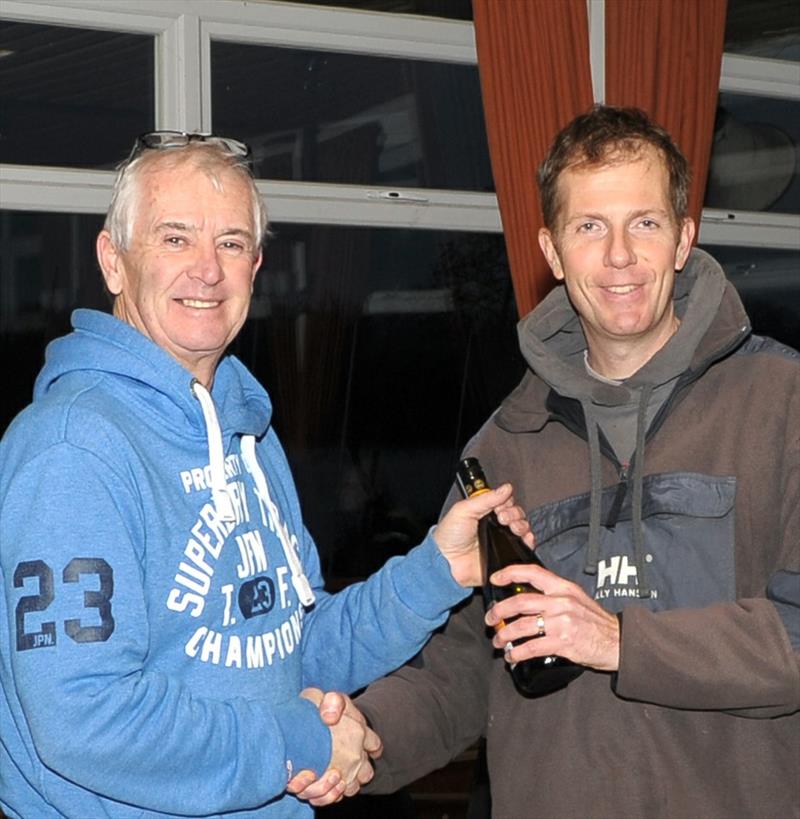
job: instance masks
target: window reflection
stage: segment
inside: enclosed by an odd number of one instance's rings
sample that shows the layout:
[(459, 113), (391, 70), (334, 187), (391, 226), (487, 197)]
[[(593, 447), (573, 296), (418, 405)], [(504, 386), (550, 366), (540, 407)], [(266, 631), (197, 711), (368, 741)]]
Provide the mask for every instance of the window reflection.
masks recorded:
[(112, 168), (130, 151), (135, 135), (154, 128), (154, 38), (148, 35), (108, 32), (70, 27), (0, 21), (0, 139), (0, 163), (95, 168)]
[(704, 206), (722, 209), (800, 213), (800, 178), (797, 173), (800, 162), (800, 101), (726, 93), (720, 93)]
[(796, 0), (728, 0), (724, 50), (729, 53), (796, 61), (800, 60), (800, 14)]
[(323, 182), (481, 190), (493, 190), (477, 68), (470, 66), (311, 50), (211, 42), (213, 130), (243, 139), (253, 147), (257, 177)]

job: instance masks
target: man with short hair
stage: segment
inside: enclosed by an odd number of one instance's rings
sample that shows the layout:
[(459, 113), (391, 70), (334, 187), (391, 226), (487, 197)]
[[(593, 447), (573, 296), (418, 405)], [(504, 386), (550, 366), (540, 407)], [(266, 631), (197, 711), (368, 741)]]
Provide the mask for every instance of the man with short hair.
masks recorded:
[[(457, 612), (410, 665), (371, 686), (356, 702), (386, 746), (370, 791), (391, 791), (446, 763), (485, 735), (494, 819), (634, 819), (768, 819), (800, 814), (800, 356), (776, 342), (753, 335), (741, 302), (714, 259), (691, 246), (695, 228), (685, 209), (689, 168), (668, 134), (636, 110), (599, 106), (574, 120), (558, 136), (538, 175), (545, 221), (538, 240), (559, 286), (519, 326), (520, 347), (530, 369), (465, 450), (482, 461), (490, 483), (509, 479), (533, 527), (537, 554), (547, 568), (527, 564), (496, 573), (493, 583), (527, 582), (540, 591), (512, 596), (486, 612), (478, 595)], [(538, 699), (517, 693), (506, 665), (559, 654), (586, 668), (570, 685)]]
[(328, 726), (320, 715), (336, 698), (322, 699), (321, 688), (353, 691), (409, 659), (480, 579), (476, 545), (477, 520), (492, 508), (530, 541), (530, 532), (506, 485), (484, 500), (460, 504), (443, 518), (421, 545), (368, 579), (335, 595), (325, 594), (316, 548), (303, 523), (292, 476), (272, 425), (269, 397), (243, 365), (224, 352), (245, 321), (266, 227), (266, 215), (248, 165), (245, 144), (209, 135), (158, 132), (142, 136), (119, 172), (107, 221), (97, 240), (97, 257), (114, 302), (113, 315), (80, 309), (73, 316), (74, 332), (50, 345), (32, 404), (14, 420), (0, 443), (0, 611), (7, 627), (0, 629), (0, 808), (12, 819), (179, 816), (302, 817), (312, 809), (286, 791), (301, 770), (309, 770), (329, 789), (328, 802), (352, 794), (372, 775), (370, 758), (380, 753), (380, 741), (356, 713)]

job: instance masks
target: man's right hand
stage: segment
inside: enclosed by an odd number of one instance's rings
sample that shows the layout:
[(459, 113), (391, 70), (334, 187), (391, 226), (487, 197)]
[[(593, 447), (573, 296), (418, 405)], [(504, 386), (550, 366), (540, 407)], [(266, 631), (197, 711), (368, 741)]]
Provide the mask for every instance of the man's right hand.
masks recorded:
[(307, 688), (300, 695), (318, 704), (322, 720), (330, 727), (332, 736), (332, 753), (329, 768), (317, 779), (312, 771), (301, 771), (290, 780), (286, 790), (316, 807), (320, 807), (337, 802), (345, 796), (354, 796), (361, 787), (372, 779), (374, 773), (370, 759), (378, 758), (382, 752), (382, 743), (378, 735), (367, 726), (365, 718), (346, 695), (336, 692), (323, 693), (320, 689)]

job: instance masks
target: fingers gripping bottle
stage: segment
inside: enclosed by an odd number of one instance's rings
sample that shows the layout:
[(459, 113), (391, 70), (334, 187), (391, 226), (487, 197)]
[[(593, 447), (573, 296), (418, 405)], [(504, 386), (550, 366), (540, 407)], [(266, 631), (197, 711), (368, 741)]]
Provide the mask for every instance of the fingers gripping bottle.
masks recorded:
[[(539, 591), (526, 582), (512, 583), (506, 586), (495, 586), (489, 583), (489, 576), (508, 565), (530, 563), (543, 565), (533, 551), (507, 527), (499, 522), (494, 512), (490, 512), (480, 520), (478, 533), (484, 581), (483, 592), (487, 610), (496, 603), (513, 595)], [(528, 697), (538, 697), (563, 688), (584, 671), (584, 667), (575, 664), (565, 658), (554, 656), (532, 658), (509, 666), (515, 685), (519, 692)], [(460, 462), (457, 472), (457, 484), (466, 498), (491, 490), (477, 458), (466, 458)], [(494, 628), (502, 628), (502, 623)]]

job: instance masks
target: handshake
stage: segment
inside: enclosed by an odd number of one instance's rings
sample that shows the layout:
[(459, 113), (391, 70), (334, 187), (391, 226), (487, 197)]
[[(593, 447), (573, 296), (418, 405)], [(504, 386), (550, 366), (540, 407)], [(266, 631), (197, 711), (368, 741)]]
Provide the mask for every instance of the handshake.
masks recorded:
[(379, 757), (383, 749), (381, 738), (368, 726), (364, 717), (347, 695), (336, 692), (323, 693), (319, 688), (306, 688), (300, 695), (318, 705), (321, 718), (330, 728), (332, 739), (332, 751), (329, 767), (319, 778), (310, 770), (302, 770), (289, 781), (287, 788), (288, 792), (316, 807), (320, 807), (340, 801), (345, 796), (354, 796), (374, 775), (371, 760)]
[[(374, 773), (371, 760), (379, 758), (383, 749), (381, 738), (366, 724), (365, 718), (347, 695), (336, 692), (323, 693), (319, 688), (305, 688), (300, 695), (318, 706), (321, 719), (331, 728), (332, 752), (328, 769), (319, 778), (312, 770), (302, 770), (289, 781), (286, 791), (316, 807), (328, 805), (355, 794), (373, 778)], [(442, 555), (448, 562), (453, 579), (463, 587), (480, 586), (484, 581), (477, 539), (477, 521), (492, 509), (501, 524), (506, 525), (532, 548), (533, 535), (523, 509), (515, 504), (509, 483), (497, 489), (453, 505), (433, 530), (433, 537)]]

